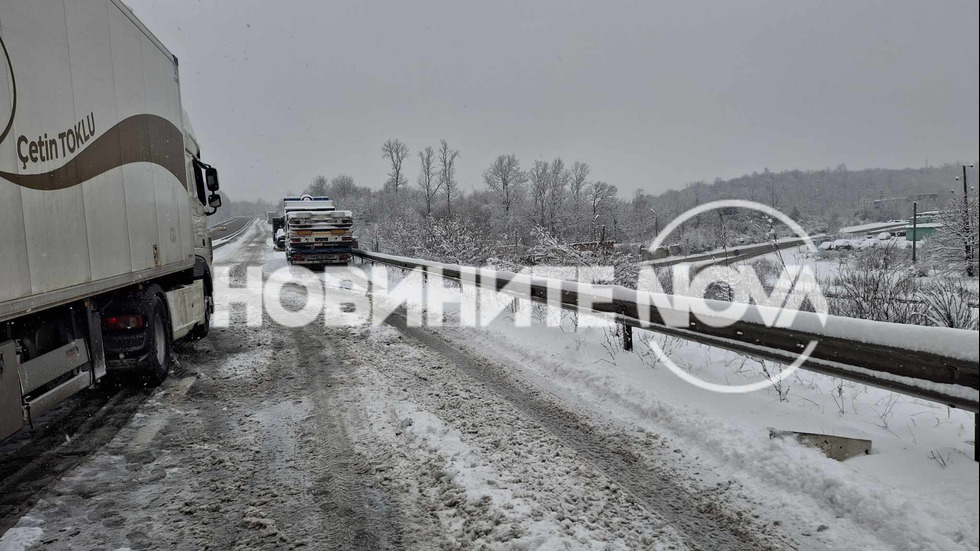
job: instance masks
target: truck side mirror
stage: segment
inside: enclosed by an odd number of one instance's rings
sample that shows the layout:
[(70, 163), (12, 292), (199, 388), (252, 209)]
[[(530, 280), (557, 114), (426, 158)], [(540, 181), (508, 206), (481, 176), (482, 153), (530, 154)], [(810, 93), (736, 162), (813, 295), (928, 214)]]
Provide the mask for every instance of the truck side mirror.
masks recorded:
[(221, 196), (216, 193), (212, 193), (208, 198), (208, 206), (215, 210), (222, 206)]
[[(214, 192), (218, 191), (219, 187), (219, 183), (218, 172), (214, 167), (208, 166), (205, 170), (205, 174), (206, 184), (209, 191)], [(210, 197), (209, 202), (210, 204)]]

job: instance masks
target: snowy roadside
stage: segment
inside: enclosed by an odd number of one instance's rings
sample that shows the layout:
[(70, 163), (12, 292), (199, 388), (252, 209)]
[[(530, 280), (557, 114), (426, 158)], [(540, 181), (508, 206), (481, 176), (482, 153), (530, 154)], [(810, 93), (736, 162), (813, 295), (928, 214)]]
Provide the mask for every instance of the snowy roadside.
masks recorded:
[[(584, 316), (574, 328), (571, 315), (556, 313), (563, 327), (514, 327), (513, 320), (500, 318), (487, 328), (446, 327), (438, 332), (456, 345), (494, 359), (538, 391), (551, 393), (577, 411), (585, 410), (625, 428), (640, 428), (668, 436), (685, 454), (674, 466), (710, 487), (721, 481), (736, 481), (733, 491), (747, 507), (762, 508), (763, 519), (780, 524), (821, 548), (978, 549), (978, 470), (973, 458), (972, 414), (803, 371), (789, 380), (782, 389), (743, 395), (718, 395), (686, 384), (657, 363), (642, 339), (652, 335), (638, 332), (635, 352), (621, 351), (608, 323), (600, 319), (587, 328)], [(761, 378), (760, 364), (737, 355), (678, 340), (657, 337), (674, 361), (694, 374), (715, 381), (747, 382)], [(867, 438), (874, 441), (873, 454), (838, 463), (795, 443), (768, 439), (768, 427)], [(459, 290), (445, 289), (449, 299)], [(446, 325), (458, 325), (452, 315)]]
[(668, 521), (647, 509), (630, 493), (589, 463), (567, 443), (527, 417), (496, 393), (494, 388), (471, 380), (446, 358), (427, 349), (389, 326), (349, 330), (359, 341), (357, 354), (367, 367), (357, 370), (365, 384), (359, 385), (360, 402), (370, 424), (357, 440), (365, 453), (374, 457), (384, 483), (399, 490), (395, 494), (423, 501), (439, 521), (439, 527), (429, 528), (443, 535), (452, 547), (526, 549), (685, 549), (689, 535), (678, 533)]

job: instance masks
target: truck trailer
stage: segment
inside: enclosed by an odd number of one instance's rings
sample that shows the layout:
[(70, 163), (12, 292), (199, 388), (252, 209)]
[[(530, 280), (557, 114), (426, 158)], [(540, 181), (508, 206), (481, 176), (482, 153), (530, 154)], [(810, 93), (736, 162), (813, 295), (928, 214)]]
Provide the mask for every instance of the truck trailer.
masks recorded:
[(297, 197), (283, 198), (286, 260), (289, 264), (309, 265), (348, 264), (354, 244), (352, 231), (353, 221), (351, 211), (337, 210), (329, 197), (315, 197), (308, 195)]
[(0, 0), (0, 119), (0, 440), (14, 433), (54, 405), (116, 371), (132, 373), (127, 379), (156, 385), (169, 373), (173, 340), (206, 336), (213, 308), (211, 274), (212, 250), (207, 220), (221, 205), (217, 169), (201, 161), (201, 151), (182, 106), (178, 60), (120, 0)]

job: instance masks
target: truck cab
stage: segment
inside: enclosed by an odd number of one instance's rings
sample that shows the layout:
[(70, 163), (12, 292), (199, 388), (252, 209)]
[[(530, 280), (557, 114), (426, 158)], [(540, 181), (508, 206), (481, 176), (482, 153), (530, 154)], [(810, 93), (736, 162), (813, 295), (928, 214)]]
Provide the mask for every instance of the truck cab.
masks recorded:
[[(6, 129), (0, 132), (0, 355), (0, 439), (5, 438), (73, 394), (93, 386), (113, 370), (127, 371), (145, 384), (160, 384), (169, 373), (173, 340), (206, 336), (213, 308), (211, 276), (212, 248), (205, 219), (221, 206), (217, 169), (202, 160), (201, 150), (181, 103), (179, 61), (120, 0), (72, 1), (70, 10), (56, 3), (0, 0), (0, 46), (6, 66), (0, 77), (0, 111), (10, 114)], [(72, 138), (64, 143), (51, 138), (60, 134)]]

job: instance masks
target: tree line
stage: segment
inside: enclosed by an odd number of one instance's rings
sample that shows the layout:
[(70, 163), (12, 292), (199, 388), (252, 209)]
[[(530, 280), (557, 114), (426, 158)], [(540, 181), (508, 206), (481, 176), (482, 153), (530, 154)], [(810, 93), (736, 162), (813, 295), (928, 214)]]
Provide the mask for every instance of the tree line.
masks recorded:
[[(426, 239), (422, 234), (456, 236), (461, 247), (473, 247), (481, 252), (470, 259), (475, 262), (510, 251), (528, 251), (546, 242), (584, 246), (601, 243), (642, 250), (669, 221), (691, 208), (718, 199), (750, 199), (784, 211), (811, 233), (831, 233), (846, 225), (911, 217), (911, 201), (919, 201), (919, 210), (942, 209), (947, 202), (961, 196), (957, 190), (958, 163), (924, 168), (850, 170), (845, 166), (816, 170), (763, 171), (725, 180), (691, 182), (681, 188), (656, 194), (639, 190), (624, 198), (616, 184), (605, 181), (584, 160), (567, 161), (561, 157), (524, 163), (516, 153), (502, 153), (489, 161), (479, 182), (465, 182), (471, 191), (465, 192), (456, 174), (464, 156), (444, 139), (436, 145), (425, 145), (414, 152), (401, 140), (393, 138), (382, 143), (380, 159), (389, 169), (381, 188), (358, 185), (352, 175), (317, 176), (302, 192), (333, 197), (338, 207), (354, 211), (356, 232), (363, 247), (401, 254)], [(746, 213), (696, 217), (670, 238), (670, 242), (686, 245), (689, 251), (705, 250), (732, 244), (721, 242), (722, 238), (761, 243), (771, 232), (788, 231)], [(975, 182), (975, 168), (968, 176)]]

